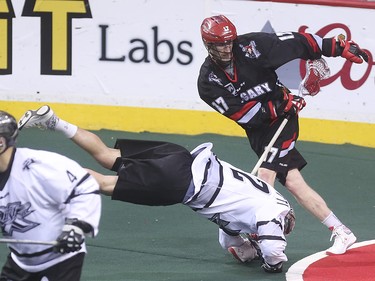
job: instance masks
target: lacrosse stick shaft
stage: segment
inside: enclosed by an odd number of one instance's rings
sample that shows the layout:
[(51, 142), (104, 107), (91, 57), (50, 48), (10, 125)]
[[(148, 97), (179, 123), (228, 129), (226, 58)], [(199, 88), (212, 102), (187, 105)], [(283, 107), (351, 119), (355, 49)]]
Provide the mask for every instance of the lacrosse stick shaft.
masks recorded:
[(288, 118), (284, 118), (284, 119), (275, 133), (273, 137), (265, 149), (263, 153), (256, 164), (251, 173), (253, 175), (255, 175), (263, 162), (266, 158), (272, 147), (281, 133), (288, 121)]
[(51, 245), (53, 246), (57, 244), (57, 241), (46, 241), (28, 240), (24, 240), (10, 239), (6, 239), (0, 238), (0, 243), (9, 243), (26, 244), (30, 244), (47, 245)]

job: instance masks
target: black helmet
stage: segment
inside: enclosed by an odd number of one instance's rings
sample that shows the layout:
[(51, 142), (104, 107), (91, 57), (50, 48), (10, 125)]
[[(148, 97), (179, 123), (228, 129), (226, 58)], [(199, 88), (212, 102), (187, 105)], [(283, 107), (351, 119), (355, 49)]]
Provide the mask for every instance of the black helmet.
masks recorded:
[(8, 146), (13, 146), (15, 143), (18, 133), (18, 128), (16, 119), (10, 114), (4, 111), (0, 111), (0, 137), (4, 137), (6, 139), (7, 145)]

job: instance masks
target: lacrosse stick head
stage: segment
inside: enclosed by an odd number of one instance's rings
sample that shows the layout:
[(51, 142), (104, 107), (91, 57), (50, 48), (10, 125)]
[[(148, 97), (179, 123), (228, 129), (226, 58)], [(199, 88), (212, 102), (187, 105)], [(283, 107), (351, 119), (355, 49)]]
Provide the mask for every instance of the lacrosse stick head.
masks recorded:
[(305, 76), (301, 82), (299, 88), (299, 94), (303, 96), (308, 95), (313, 96), (319, 93), (320, 89), (320, 81), (327, 79), (330, 75), (330, 70), (328, 65), (326, 61), (322, 58), (315, 60), (306, 60), (306, 72)]

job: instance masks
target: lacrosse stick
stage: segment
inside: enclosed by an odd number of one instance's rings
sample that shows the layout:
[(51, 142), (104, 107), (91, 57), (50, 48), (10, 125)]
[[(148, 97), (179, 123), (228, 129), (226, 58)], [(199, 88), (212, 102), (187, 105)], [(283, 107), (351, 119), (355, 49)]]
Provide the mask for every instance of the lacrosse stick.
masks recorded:
[(301, 82), (299, 86), (299, 95), (302, 96), (311, 95), (309, 96), (314, 96), (319, 93), (320, 89), (320, 81), (326, 79), (330, 76), (330, 70), (328, 65), (326, 61), (322, 58), (315, 60), (306, 60), (306, 73), (304, 78)]
[[(302, 96), (308, 95), (313, 96), (320, 92), (320, 81), (326, 79), (330, 76), (330, 70), (328, 65), (326, 61), (322, 58), (315, 60), (306, 60), (306, 74), (304, 78), (301, 82), (299, 88), (299, 95)], [(267, 156), (280, 134), (289, 120), (287, 116), (280, 125), (278, 129), (256, 164), (251, 173), (252, 175), (256, 174), (259, 168)]]
[(285, 117), (284, 119), (275, 133), (273, 137), (265, 149), (263, 153), (256, 164), (251, 173), (253, 175), (255, 175), (263, 162), (266, 158), (272, 147), (281, 133), (288, 121), (288, 117)]
[(0, 243), (7, 243), (24, 244), (31, 244), (48, 245), (53, 245), (51, 246), (57, 245), (58, 242), (56, 241), (44, 241), (30, 240), (26, 240), (8, 239), (4, 239), (0, 238)]

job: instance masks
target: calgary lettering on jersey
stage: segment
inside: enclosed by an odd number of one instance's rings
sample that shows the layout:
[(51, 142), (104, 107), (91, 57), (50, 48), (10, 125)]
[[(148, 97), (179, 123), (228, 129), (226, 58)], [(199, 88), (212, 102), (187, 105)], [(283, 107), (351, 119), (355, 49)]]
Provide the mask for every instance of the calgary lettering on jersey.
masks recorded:
[(223, 85), (223, 81), (213, 72), (210, 72), (208, 76), (208, 80), (221, 86), (222, 86), (228, 90), (233, 96), (238, 96), (238, 94), (241, 98), (242, 102), (246, 102), (259, 96), (272, 91), (270, 87), (268, 82), (261, 83), (242, 92), (240, 92), (245, 85), (245, 81), (244, 83), (243, 81), (237, 89), (231, 82), (227, 83), (229, 84)]
[(237, 88), (230, 82), (223, 86), (223, 82), (214, 72), (210, 72), (208, 76), (208, 80), (211, 82), (218, 84), (220, 86), (222, 86), (228, 90), (233, 96), (237, 96), (239, 95), (242, 101), (242, 102), (246, 102), (259, 96), (263, 95), (263, 94), (271, 92), (272, 90), (270, 87), (268, 82), (261, 83), (255, 86), (241, 92), (242, 88), (245, 86), (245, 82), (242, 82), (238, 88)]
[[(72, 35), (72, 19), (92, 18), (89, 0), (25, 0), (22, 13), (22, 17), (40, 17), (40, 34), (41, 40), (40, 45), (41, 75), (71, 75), (72, 71), (72, 44), (74, 39)], [(175, 47), (169, 40), (163, 39), (159, 40), (159, 26), (153, 26), (153, 43), (151, 47), (148, 46), (145, 39), (139, 38), (130, 39), (131, 48), (128, 54), (129, 61), (136, 63), (151, 63), (151, 55), (148, 50), (152, 50), (153, 60), (159, 64), (165, 64), (170, 63), (176, 56), (176, 63), (183, 65), (189, 65), (193, 60), (193, 56), (190, 50), (192, 43), (186, 40), (181, 41)], [(12, 74), (12, 64), (13, 32), (19, 32), (13, 30), (13, 19), (15, 15), (11, 0), (0, 0), (0, 75)], [(101, 36), (101, 42), (99, 43), (101, 47), (101, 52), (98, 56), (100, 61), (125, 61), (125, 55), (120, 57), (114, 58), (107, 53), (107, 49), (109, 42), (107, 34), (108, 25), (99, 25), (98, 30)], [(161, 58), (161, 53), (168, 54), (165, 58)]]
[(266, 82), (258, 85), (247, 90), (247, 91), (240, 93), (240, 95), (242, 102), (246, 102), (259, 96), (263, 95), (263, 94), (271, 92), (271, 89), (268, 82)]
[[(369, 50), (364, 49), (367, 53), (369, 57), (367, 68), (362, 77), (357, 80), (353, 80), (351, 76), (351, 68), (353, 63), (349, 61), (345, 61), (342, 68), (335, 74), (331, 74), (331, 76), (325, 80), (321, 81), (321, 86), (325, 86), (331, 84), (337, 79), (341, 78), (341, 82), (344, 88), (348, 90), (354, 90), (360, 88), (366, 81), (369, 77), (372, 68), (375, 64), (373, 60), (373, 56)], [(325, 26), (315, 33), (321, 37), (325, 37), (328, 33), (336, 29), (341, 30), (337, 34), (343, 33), (342, 31), (343, 29), (346, 40), (351, 40), (351, 32), (348, 26), (339, 23), (336, 23)], [(300, 69), (301, 77), (304, 77), (306, 72), (305, 69), (305, 63), (301, 59), (300, 65)], [(301, 26), (298, 31), (301, 32), (306, 32), (308, 26)]]

